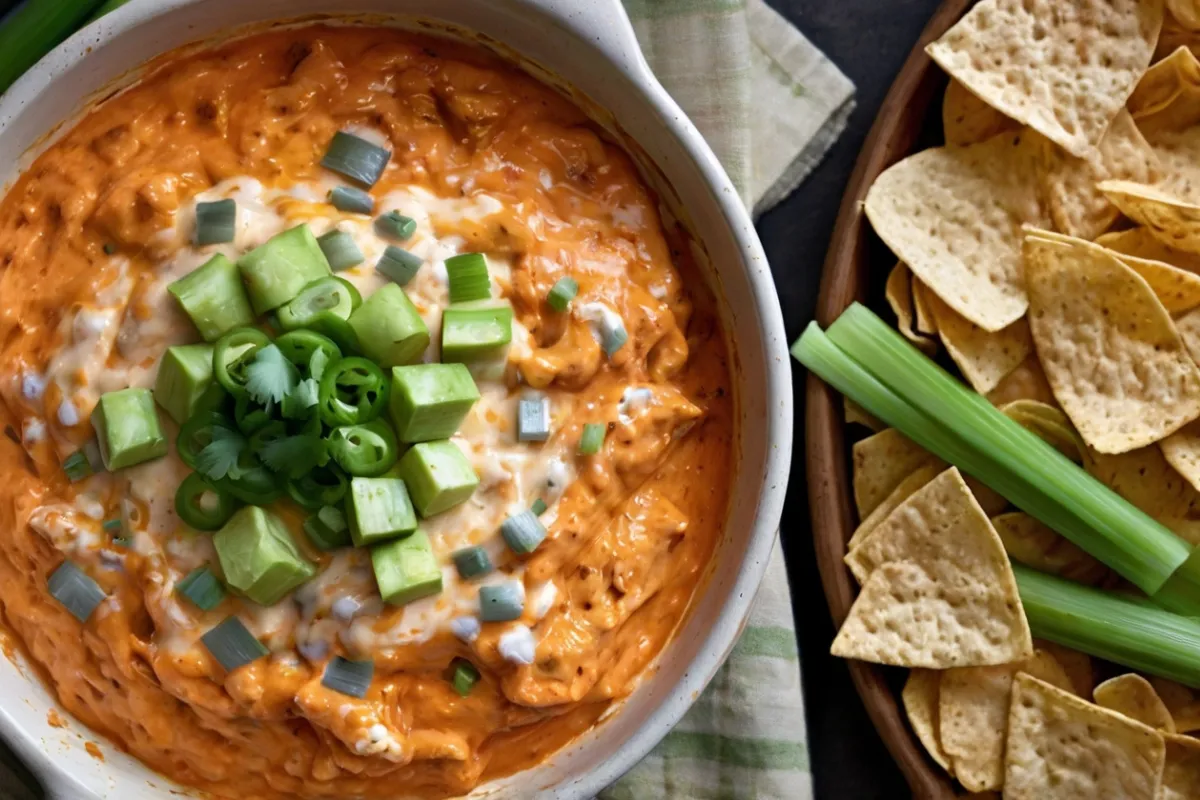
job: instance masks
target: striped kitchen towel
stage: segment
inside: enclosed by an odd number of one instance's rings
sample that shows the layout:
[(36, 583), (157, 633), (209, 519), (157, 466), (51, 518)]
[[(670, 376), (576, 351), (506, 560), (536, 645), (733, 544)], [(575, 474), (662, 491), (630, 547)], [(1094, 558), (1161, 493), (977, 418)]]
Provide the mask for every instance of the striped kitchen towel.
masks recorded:
[[(854, 86), (817, 48), (762, 0), (624, 0), (645, 54), (656, 75), (705, 136), (757, 216), (783, 199), (804, 180), (842, 131), (853, 105)], [(725, 665), (679, 724), (640, 765), (600, 795), (603, 800), (809, 800), (813, 796), (796, 636), (786, 572), (778, 542), (746, 629)]]

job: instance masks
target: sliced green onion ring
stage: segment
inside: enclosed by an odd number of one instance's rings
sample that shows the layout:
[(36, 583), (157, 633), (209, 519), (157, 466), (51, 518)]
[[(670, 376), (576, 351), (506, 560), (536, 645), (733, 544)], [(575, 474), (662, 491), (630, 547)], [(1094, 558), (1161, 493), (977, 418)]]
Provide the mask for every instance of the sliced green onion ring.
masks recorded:
[(425, 260), (407, 250), (393, 245), (388, 245), (375, 267), (376, 271), (393, 282), (401, 286), (407, 285), (418, 272)]
[(202, 643), (209, 652), (222, 666), (226, 672), (230, 672), (268, 655), (269, 651), (245, 626), (237, 617), (231, 616), (201, 636)]
[(391, 239), (404, 240), (410, 238), (416, 229), (417, 225), (415, 220), (402, 214), (396, 210), (392, 210), (376, 218), (375, 223), (375, 230), (382, 237)]
[(452, 304), (482, 300), (491, 298), (490, 279), (486, 259), (481, 253), (464, 253), (445, 260), (449, 286), (450, 300)]
[(530, 510), (534, 515), (539, 516), (543, 514), (547, 510), (548, 506), (543, 499), (539, 498), (530, 505)]
[(91, 476), (94, 471), (85, 453), (81, 450), (77, 450), (69, 455), (64, 461), (62, 466), (64, 471), (71, 482), (77, 482)]
[(374, 665), (372, 661), (351, 661), (336, 655), (327, 665), (322, 680), (322, 686), (350, 697), (361, 698), (365, 696), (373, 679), (374, 671)]
[(519, 619), (523, 613), (525, 600), (524, 585), (518, 580), (510, 580), (505, 582), (481, 587), (479, 591), (480, 619), (485, 622), (499, 622)]
[(494, 570), (494, 566), (487, 552), (483, 547), (476, 545), (453, 552), (452, 558), (459, 576), (464, 579), (469, 579), (488, 574)]
[(213, 375), (220, 385), (235, 398), (246, 396), (247, 369), (253, 361), (259, 350), (269, 345), (271, 341), (267, 335), (258, 329), (245, 327), (232, 330), (216, 341), (213, 353)]
[(501, 525), (501, 534), (509, 548), (514, 552), (522, 555), (532, 553), (546, 537), (546, 529), (534, 513), (530, 510), (525, 510), (508, 517)]
[(113, 537), (121, 537), (123, 530), (123, 522), (119, 519), (115, 518), (106, 520), (102, 524), (102, 528), (104, 532)]
[(351, 268), (363, 262), (364, 257), (352, 235), (347, 232), (338, 229), (334, 229), (321, 236), (317, 240), (319, 246), (326, 257), (331, 269), (336, 272)]
[(578, 446), (578, 453), (581, 455), (594, 455), (598, 453), (602, 447), (607, 433), (607, 425), (600, 423), (586, 423), (584, 427)]
[(95, 581), (72, 562), (64, 561), (49, 577), (47, 585), (50, 594), (64, 606), (81, 623), (86, 622), (100, 604), (107, 598), (107, 594)]
[(398, 444), (391, 427), (383, 420), (377, 419), (365, 424), (341, 427), (334, 430), (329, 437), (331, 454), (339, 466), (353, 477), (373, 477), (381, 475), (393, 466), (398, 457)]
[(552, 288), (547, 297), (547, 301), (551, 308), (557, 312), (561, 313), (566, 311), (577, 294), (579, 287), (577, 281), (568, 275), (559, 279)]
[(198, 473), (192, 472), (179, 486), (175, 495), (175, 510), (180, 519), (186, 524), (198, 530), (207, 531), (215, 531), (222, 527), (229, 519), (237, 508), (237, 504), (232, 496), (207, 481)]
[(212, 572), (208, 565), (204, 565), (195, 569), (176, 584), (176, 591), (200, 609), (206, 611), (212, 610), (222, 602), (226, 595), (224, 588), (219, 580)]
[(521, 398), (518, 404), (517, 429), (517, 440), (524, 442), (543, 442), (548, 439), (550, 430), (550, 399), (542, 395)]
[(236, 234), (237, 205), (234, 199), (224, 199), (211, 202), (200, 202), (196, 204), (195, 218), (194, 245), (199, 246), (233, 242)]
[(374, 199), (366, 192), (355, 187), (339, 186), (331, 190), (328, 196), (330, 203), (337, 209), (345, 213), (371, 214), (374, 209)]
[(481, 678), (480, 673), (476, 667), (465, 659), (455, 659), (453, 666), (451, 682), (456, 693), (463, 697), (467, 697)]
[(391, 156), (391, 152), (375, 145), (353, 134), (340, 130), (334, 136), (321, 162), (322, 166), (369, 187), (376, 183), (384, 171)]
[(320, 382), (319, 395), (319, 407), (322, 421), (330, 427), (364, 424), (378, 418), (387, 406), (389, 382), (381, 368), (367, 358), (351, 357), (337, 362), (326, 368)]

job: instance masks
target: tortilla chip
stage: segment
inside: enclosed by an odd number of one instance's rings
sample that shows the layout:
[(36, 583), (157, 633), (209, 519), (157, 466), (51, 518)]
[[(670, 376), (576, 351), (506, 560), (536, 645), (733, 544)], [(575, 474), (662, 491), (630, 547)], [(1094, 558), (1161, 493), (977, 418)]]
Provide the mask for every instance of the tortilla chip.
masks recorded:
[(1065, 456), (1077, 463), (1081, 463), (1085, 445), (1066, 416), (1061, 410), (1044, 402), (1022, 399), (1000, 406), (1003, 413), (1052, 446)]
[(1096, 243), (1117, 253), (1165, 263), (1193, 273), (1200, 273), (1200, 255), (1190, 253), (1172, 248), (1157, 239), (1145, 228), (1139, 227), (1122, 231), (1105, 233), (1095, 239)]
[(911, 726), (918, 739), (937, 764), (947, 771), (953, 773), (949, 758), (941, 746), (938, 728), (939, 685), (942, 673), (934, 670), (914, 669), (909, 674), (901, 694), (905, 710)]
[(1083, 158), (1072, 156), (1048, 140), (1044, 142), (1042, 169), (1040, 183), (1050, 215), (1057, 230), (1069, 235), (1091, 239), (1107, 230), (1119, 218), (1119, 211), (1095, 185), (1106, 179), (1121, 179), (1144, 183), (1153, 183), (1159, 176), (1158, 159), (1127, 111), (1121, 109), (1113, 120), (1096, 149)]
[(1169, 711), (1148, 680), (1142, 676), (1135, 673), (1126, 673), (1107, 680), (1096, 686), (1093, 692), (1094, 701), (1100, 706), (1113, 710), (1150, 727), (1171, 733), (1176, 731)]
[(1125, 452), (1160, 440), (1200, 415), (1200, 371), (1187, 353), (1171, 319), (1145, 280), (1116, 258), (1088, 242), (1071, 245), (1030, 236), (1026, 241), (1026, 276), (1030, 301), (1030, 324), (1038, 354), (1057, 401), (1086, 442), (1101, 453)]
[(885, 294), (887, 301), (897, 318), (897, 328), (905, 338), (914, 343), (920, 350), (928, 355), (933, 355), (936, 351), (936, 342), (931, 338), (922, 334), (916, 329), (913, 303), (912, 274), (904, 263), (900, 262), (891, 271), (886, 283)]
[(895, 488), (858, 526), (847, 543), (847, 551), (852, 550), (873, 530), (910, 496), (928, 483), (946, 468), (945, 463), (931, 456), (930, 462), (922, 465), (905, 477)]
[(1097, 186), (1126, 216), (1145, 227), (1156, 237), (1171, 247), (1194, 253), (1200, 253), (1200, 207), (1178, 196), (1152, 186), (1125, 181), (1103, 181)]
[(950, 669), (943, 672), (939, 694), (939, 729), (943, 748), (953, 762), (953, 773), (964, 787), (971, 791), (1000, 790), (1004, 779), (1004, 750), (1013, 681), (1017, 672), (1027, 672), (1069, 691), (1074, 688), (1067, 674), (1051, 655), (1038, 651), (1029, 659), (1006, 665)]
[(930, 304), (930, 298), (937, 297), (930, 289), (914, 277), (912, 291), (916, 325), (918, 332), (931, 336), (939, 333), (937, 322)]
[(863, 426), (873, 431), (877, 432), (884, 429), (886, 425), (877, 419), (847, 397), (843, 396), (843, 411), (846, 424), (855, 424)]
[(935, 461), (936, 457), (924, 450), (894, 429), (890, 428), (856, 442), (852, 448), (854, 494), (860, 520), (866, 520), (873, 510), (908, 476), (921, 466)]
[(1166, 58), (1179, 47), (1188, 47), (1195, 53), (1200, 53), (1200, 36), (1196, 31), (1190, 30), (1182, 24), (1168, 11), (1164, 16), (1163, 25), (1152, 61), (1153, 63)]
[(995, 388), (1003, 378), (1023, 362), (1034, 351), (1028, 325), (1024, 319), (1020, 319), (999, 331), (991, 332), (979, 327), (955, 311), (930, 291), (927, 300), (936, 322), (937, 332), (947, 352), (974, 389), (983, 395)]
[(1009, 117), (1027, 125), (1079, 158), (1098, 144), (1112, 120), (1125, 103), (1151, 59), (1163, 20), (1162, 2), (1128, 0), (1077, 0), (1069, 4), (1048, 0), (982, 0), (939, 40), (925, 48), (930, 57), (966, 88)]
[(1158, 800), (1194, 800), (1200, 796), (1200, 740), (1188, 736), (1173, 734), (1164, 735), (1166, 743), (1166, 758)]
[(1155, 295), (1170, 314), (1181, 313), (1200, 305), (1200, 276), (1187, 270), (1178, 268), (1168, 263), (1109, 250), (1096, 242), (1088, 242), (1079, 238), (1027, 227), (1026, 236), (1054, 243), (1059, 243), (1115, 257), (1147, 281)]
[(1187, 351), (1194, 361), (1200, 364), (1200, 310), (1193, 310), (1182, 315), (1175, 319), (1176, 328)]
[(942, 106), (944, 137), (947, 145), (962, 146), (979, 143), (1004, 132), (1015, 131), (1021, 127), (1019, 123), (1000, 112), (972, 93), (952, 77), (945, 92)]
[(974, 477), (969, 475), (964, 475), (963, 479), (980, 507), (989, 518), (1009, 508), (1008, 500)]
[(1088, 585), (1098, 585), (1112, 579), (1112, 573), (1107, 567), (1066, 538), (1031, 516), (1023, 512), (1010, 512), (993, 517), (991, 521), (1009, 556), (1014, 560), (1036, 570)]
[(1090, 449), (1085, 451), (1084, 466), (1087, 471), (1118, 494), (1193, 545), (1200, 544), (1200, 494), (1171, 466), (1158, 446), (1154, 445), (1119, 455), (1105, 455)]
[(987, 394), (987, 399), (994, 405), (1001, 406), (1014, 401), (1024, 399), (1039, 401), (1045, 403), (1054, 403), (1054, 396), (1036, 355), (1033, 355), (1007, 375), (992, 391)]
[(1194, 421), (1162, 441), (1159, 445), (1168, 463), (1195, 489), (1200, 490), (1200, 423)]
[(925, 149), (884, 170), (868, 191), (864, 209), (878, 235), (929, 289), (970, 321), (989, 331), (999, 331), (1021, 317), (1027, 306), (1022, 277), (1020, 225), (1047, 219), (1038, 197), (1035, 174), (1037, 147), (1029, 136), (1006, 133), (973, 146)]
[(1166, 8), (1173, 20), (1184, 29), (1195, 31), (1200, 31), (1200, 3), (1195, 0), (1166, 0)]
[[(971, 578), (966, 585), (954, 586), (947, 583), (951, 566), (944, 561), (933, 570), (908, 560), (886, 563), (873, 572), (856, 599), (830, 648), (831, 655), (889, 665), (937, 669), (1007, 662), (1030, 646), (1028, 628), (1013, 585), (997, 591), (987, 585), (987, 578)], [(992, 573), (1003, 579), (998, 567)]]
[(1165, 761), (1165, 745), (1162, 735), (1153, 729), (1117, 713), (1089, 703), (1057, 687), (1026, 674), (1019, 674), (1015, 680), (1009, 719), (1004, 790), (1005, 800), (1096, 800), (1100, 798), (1121, 798), (1125, 800), (1155, 800)]
[(1031, 640), (1011, 568), (1000, 541), (957, 469), (951, 467), (905, 500), (846, 556), (846, 562), (864, 586), (830, 649), (834, 655), (901, 666), (942, 668), (1008, 663), (1032, 654)]
[(1193, 731), (1200, 731), (1200, 696), (1195, 690), (1169, 679), (1152, 676), (1149, 679), (1156, 692), (1168, 709), (1178, 733), (1185, 733)]
[(1200, 60), (1186, 47), (1180, 46), (1168, 56), (1150, 67), (1142, 77), (1126, 105), (1141, 130), (1151, 137), (1165, 131), (1179, 131), (1191, 126), (1200, 116)]
[(1094, 677), (1092, 660), (1089, 655), (1046, 640), (1034, 639), (1035, 649), (1044, 651), (1053, 656), (1070, 678), (1074, 693), (1085, 698), (1091, 695), (1094, 685)]

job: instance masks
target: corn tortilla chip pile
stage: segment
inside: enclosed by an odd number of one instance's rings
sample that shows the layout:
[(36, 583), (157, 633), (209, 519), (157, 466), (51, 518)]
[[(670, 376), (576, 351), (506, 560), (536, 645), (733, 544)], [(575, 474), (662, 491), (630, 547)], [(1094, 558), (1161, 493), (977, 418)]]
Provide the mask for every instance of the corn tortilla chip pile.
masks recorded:
[[(867, 192), (863, 213), (899, 262), (888, 277), (885, 296), (904, 338), (960, 376), (963, 383), (1187, 542), (1200, 543), (1200, 0), (982, 0), (926, 52), (949, 76), (942, 107), (944, 145), (912, 154), (884, 171)], [(915, 737), (967, 796), (1063, 800), (1200, 798), (1200, 691), (1164, 679), (1125, 671), (1058, 644), (1031, 639), (1009, 561), (1107, 591), (1131, 591), (1113, 571), (1052, 529), (856, 407), (847, 406), (847, 418), (869, 428), (853, 447), (854, 491), (859, 523), (848, 543), (845, 562), (862, 589), (832, 645), (833, 654), (910, 669), (900, 697)]]

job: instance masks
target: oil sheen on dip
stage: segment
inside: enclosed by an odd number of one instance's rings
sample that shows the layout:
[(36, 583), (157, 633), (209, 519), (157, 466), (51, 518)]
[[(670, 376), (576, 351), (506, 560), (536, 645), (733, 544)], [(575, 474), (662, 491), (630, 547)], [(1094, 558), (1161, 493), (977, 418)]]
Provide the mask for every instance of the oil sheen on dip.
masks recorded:
[[(67, 711), (162, 774), (227, 798), (445, 797), (538, 763), (593, 724), (611, 704), (629, 694), (682, 618), (722, 532), (731, 480), (734, 412), (724, 335), (684, 234), (661, 220), (656, 201), (627, 156), (560, 95), (476, 49), (379, 28), (305, 27), (278, 30), (189, 55), (162, 57), (149, 77), (96, 107), (31, 165), (0, 204), (0, 573), (2, 615)], [(507, 365), (477, 380), (482, 397), (455, 438), (481, 478), (472, 500), (422, 523), (444, 568), (444, 592), (398, 609), (381, 603), (365, 551), (307, 552), (320, 566), (316, 577), (270, 608), (242, 600), (239, 615), (272, 654), (226, 675), (198, 639), (222, 617), (178, 600), (175, 582), (214, 556), (211, 537), (184, 526), (174, 514), (173, 493), (188, 469), (174, 456), (69, 484), (60, 463), (92, 435), (88, 417), (100, 393), (152, 384), (163, 349), (197, 337), (165, 287), (220, 251), (232, 257), (303, 221), (318, 235), (337, 227), (353, 235), (366, 261), (343, 274), (366, 295), (386, 282), (372, 268), (385, 246), (366, 217), (337, 213), (325, 197), (341, 181), (318, 164), (337, 130), (350, 130), (394, 151), (390, 165), (372, 192), (378, 213), (396, 209), (419, 223), (407, 246), (427, 262), (406, 290), (433, 331), (448, 297), (443, 259), (463, 251), (486, 253), (496, 294), (511, 300), (517, 316)], [(448, 556), (471, 543), (484, 546), (500, 569), (481, 582), (519, 580), (526, 590), (525, 616), (509, 623), (483, 623), (477, 618), (479, 581), (462, 582)], [(46, 593), (46, 578), (66, 557), (83, 567), (111, 595), (83, 627)], [(189, 244), (197, 201), (236, 198), (239, 211), (235, 242), (198, 249)], [(542, 498), (549, 536), (531, 557), (508, 553), (497, 530), (504, 517)], [(375, 682), (361, 701), (322, 687), (322, 666), (337, 653), (375, 660)], [(550, 397), (552, 435), (544, 444), (516, 441), (516, 404), (531, 387)], [(603, 457), (577, 456), (580, 414), (611, 421)], [(455, 693), (446, 676), (454, 657), (470, 658), (484, 678), (466, 698)], [(544, 298), (566, 274), (580, 282), (579, 296), (565, 315), (552, 312)], [(132, 545), (115, 548), (101, 523), (117, 516), (131, 521)], [(629, 341), (609, 359), (596, 329), (623, 324)], [(282, 503), (276, 509), (304, 545), (299, 510)]]

